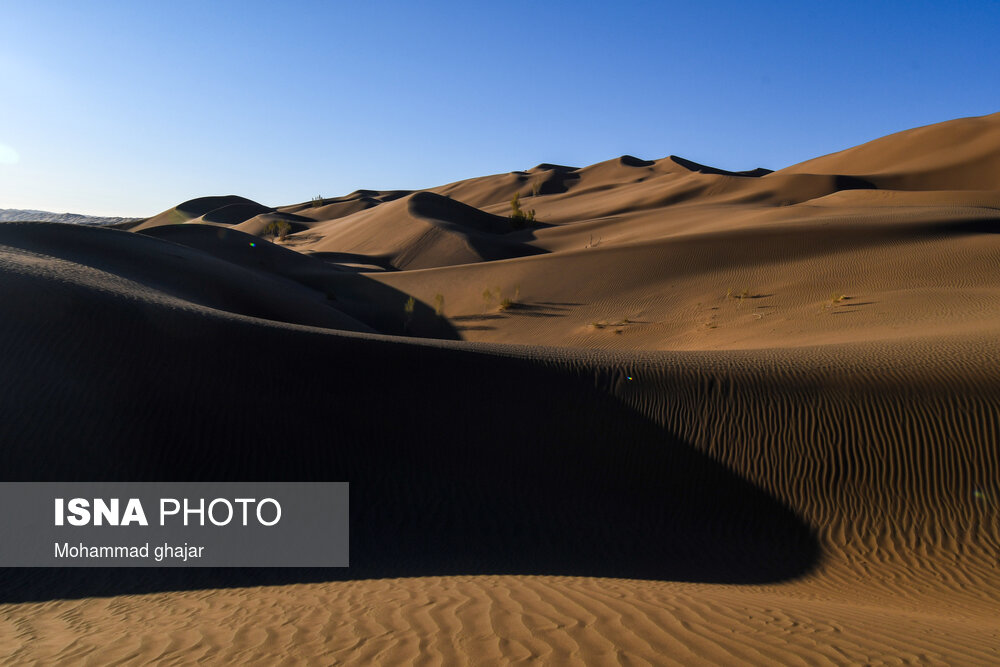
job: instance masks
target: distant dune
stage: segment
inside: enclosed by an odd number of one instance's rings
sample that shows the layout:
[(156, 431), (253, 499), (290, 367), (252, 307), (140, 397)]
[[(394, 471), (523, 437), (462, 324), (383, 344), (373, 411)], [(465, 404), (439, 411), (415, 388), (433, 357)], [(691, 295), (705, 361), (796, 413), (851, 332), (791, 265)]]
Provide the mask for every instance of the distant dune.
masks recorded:
[(781, 170), (725, 171), (674, 155), (651, 161), (627, 155), (582, 168), (551, 164), (414, 191), (366, 191), (272, 208), (235, 195), (197, 198), (147, 219), (101, 228), (33, 222), (0, 223), (0, 343), (4, 352), (0, 466), (8, 480), (331, 480), (351, 482), (351, 569), (338, 570), (3, 571), (0, 656), (41, 661), (268, 661), (492, 663), (883, 663), (997, 664), (1000, 652), (1000, 113), (910, 130)]
[(108, 225), (132, 222), (137, 218), (91, 216), (71, 213), (54, 213), (46, 211), (23, 209), (0, 209), (0, 222), (19, 222), (23, 221), (54, 222), (68, 224), (99, 225)]

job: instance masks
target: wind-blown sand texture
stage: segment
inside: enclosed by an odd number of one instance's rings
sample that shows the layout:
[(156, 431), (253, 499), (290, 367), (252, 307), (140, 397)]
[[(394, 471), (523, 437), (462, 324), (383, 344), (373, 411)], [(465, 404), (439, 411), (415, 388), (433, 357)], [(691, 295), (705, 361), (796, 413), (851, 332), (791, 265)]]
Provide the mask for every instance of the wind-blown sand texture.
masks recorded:
[[(5, 381), (0, 388), (0, 469), (8, 480), (326, 480), (351, 482), (351, 569), (334, 570), (2, 570), (0, 657), (6, 661), (314, 661), (318, 663), (787, 664), (900, 663), (997, 664), (1000, 649), (1000, 113), (911, 130), (782, 170), (722, 171), (673, 156), (650, 162), (627, 156), (580, 169), (546, 164), (521, 172), (471, 179), (420, 192), (370, 191), (274, 209), (234, 196), (194, 199), (150, 219), (109, 229), (35, 223), (0, 224), (0, 337)], [(513, 229), (509, 201), (517, 194), (538, 225)]]

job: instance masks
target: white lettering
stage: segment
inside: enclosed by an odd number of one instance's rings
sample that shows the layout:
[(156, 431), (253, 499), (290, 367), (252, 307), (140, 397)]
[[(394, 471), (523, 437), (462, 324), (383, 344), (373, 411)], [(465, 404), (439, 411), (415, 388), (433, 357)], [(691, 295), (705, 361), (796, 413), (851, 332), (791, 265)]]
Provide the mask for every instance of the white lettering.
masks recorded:
[(126, 526), (132, 523), (137, 523), (143, 526), (148, 526), (148, 522), (141, 504), (138, 498), (133, 498), (128, 501), (121, 524)]
[(237, 498), (233, 501), (242, 505), (242, 525), (246, 526), (248, 521), (247, 505), (255, 502), (255, 498)]
[[(279, 503), (275, 500), (271, 498), (266, 498), (261, 500), (257, 507), (257, 518), (260, 523), (265, 526), (271, 526), (277, 523), (281, 517), (281, 508)], [(262, 515), (262, 510), (265, 503), (270, 503), (274, 505), (275, 511), (275, 516), (272, 522), (265, 521)]]
[(81, 498), (75, 498), (69, 501), (67, 508), (70, 513), (68, 520), (71, 525), (78, 526), (87, 525), (90, 521), (89, 502)]
[(110, 506), (104, 499), (96, 498), (94, 501), (93, 513), (94, 525), (98, 526), (103, 525), (103, 521), (107, 521), (109, 525), (118, 526), (119, 500), (116, 498), (110, 500)]
[(205, 511), (204, 500), (202, 497), (199, 501), (198, 508), (194, 509), (190, 508), (188, 503), (188, 499), (184, 499), (184, 524), (185, 526), (189, 525), (188, 520), (189, 515), (194, 514), (198, 515), (199, 519), (199, 525), (204, 525), (204, 519)]
[[(219, 526), (228, 525), (231, 521), (233, 517), (233, 508), (229, 501), (223, 498), (215, 498), (209, 505), (209, 517), (213, 524)], [(213, 509), (219, 504), (223, 504), (228, 510), (228, 515), (224, 521), (218, 521), (215, 517)]]
[[(170, 498), (160, 498), (160, 524), (161, 526), (165, 525), (165, 517), (168, 515), (177, 515), (180, 510), (180, 504), (176, 499)], [(166, 508), (167, 503), (171, 503), (173, 507), (172, 511), (167, 511)]]

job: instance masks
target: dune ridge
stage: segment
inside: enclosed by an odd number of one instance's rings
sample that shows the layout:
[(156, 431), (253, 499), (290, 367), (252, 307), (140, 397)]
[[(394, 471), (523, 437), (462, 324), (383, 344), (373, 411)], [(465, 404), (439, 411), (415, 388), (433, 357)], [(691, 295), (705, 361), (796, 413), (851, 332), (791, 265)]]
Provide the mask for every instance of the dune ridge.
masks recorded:
[[(373, 191), (273, 208), (235, 196), (194, 199), (125, 230), (22, 223), (0, 225), (0, 334), (8, 382), (0, 388), (0, 467), (7, 479), (326, 479), (352, 482), (352, 567), (346, 570), (88, 572), (4, 570), (0, 628), (5, 660), (279, 660), (471, 663), (526, 661), (572, 664), (936, 662), (986, 665), (1000, 660), (1000, 336), (1000, 114), (915, 129), (785, 169), (730, 172), (672, 156), (654, 161), (625, 156), (580, 169), (553, 164), (416, 191)], [(508, 218), (515, 193), (538, 223), (521, 227)], [(274, 222), (289, 223), (285, 237), (274, 237)]]

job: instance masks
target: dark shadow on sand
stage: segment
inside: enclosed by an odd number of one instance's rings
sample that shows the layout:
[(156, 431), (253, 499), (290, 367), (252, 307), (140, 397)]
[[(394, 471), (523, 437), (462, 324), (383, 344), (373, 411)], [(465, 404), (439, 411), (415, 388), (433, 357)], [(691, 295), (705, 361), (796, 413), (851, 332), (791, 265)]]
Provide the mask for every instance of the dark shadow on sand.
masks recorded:
[[(351, 483), (351, 568), (336, 569), (0, 569), (0, 603), (208, 588), (392, 577), (487, 574), (570, 575), (749, 584), (784, 580), (808, 573), (821, 555), (814, 531), (785, 506), (614, 397), (609, 389), (621, 381), (621, 370), (591, 362), (523, 358), (510, 354), (275, 325), (259, 320), (229, 318), (198, 309), (183, 310), (45, 276), (4, 273), (0, 291), (0, 348), (5, 380), (0, 386), (0, 476), (7, 481), (347, 481)], [(376, 290), (395, 291), (367, 278)]]
[[(389, 272), (398, 270), (391, 263), (391, 258), (383, 255), (371, 255), (355, 253), (341, 252), (314, 252), (308, 256), (335, 265), (350, 264), (374, 266), (379, 268), (384, 271)], [(361, 272), (366, 269), (339, 266), (339, 268)]]
[[(613, 371), (564, 368), (522, 359), (268, 327), (178, 314), (169, 326), (154, 312), (128, 314), (98, 300), (85, 307), (108, 326), (82, 327), (74, 336), (36, 345), (5, 323), (0, 338), (8, 363), (0, 400), (7, 417), (0, 426), (0, 465), (6, 480), (252, 480), (349, 481), (351, 485), (351, 568), (341, 569), (11, 569), (0, 571), (0, 602), (15, 602), (173, 590), (426, 575), (545, 574), (735, 583), (771, 582), (802, 575), (814, 565), (820, 552), (814, 533), (787, 508), (599, 389)], [(16, 327), (46, 325), (18, 318)], [(276, 349), (295, 351), (280, 356), (260, 353)]]

